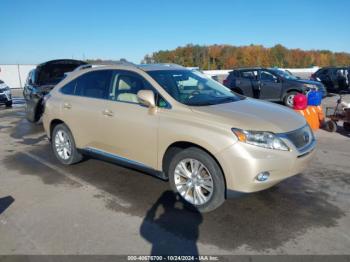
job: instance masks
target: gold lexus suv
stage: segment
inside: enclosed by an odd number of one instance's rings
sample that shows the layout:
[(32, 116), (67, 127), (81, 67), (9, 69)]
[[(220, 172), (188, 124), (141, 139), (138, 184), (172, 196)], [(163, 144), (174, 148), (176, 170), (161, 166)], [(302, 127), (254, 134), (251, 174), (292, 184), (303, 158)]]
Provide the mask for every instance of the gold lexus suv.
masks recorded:
[(69, 165), (82, 161), (83, 155), (90, 155), (141, 170), (170, 182), (171, 188), (193, 207), (202, 212), (210, 211), (220, 206), (224, 201), (229, 191), (254, 192), (268, 188), (285, 179), (302, 171), (312, 157), (316, 144), (314, 136), (303, 117), (286, 107), (241, 96), (199, 72), (173, 64), (128, 65), (123, 64), (85, 69), (71, 73), (55, 87), (45, 99), (45, 109), (43, 117), (44, 128), (51, 141), (54, 154), (62, 164)]

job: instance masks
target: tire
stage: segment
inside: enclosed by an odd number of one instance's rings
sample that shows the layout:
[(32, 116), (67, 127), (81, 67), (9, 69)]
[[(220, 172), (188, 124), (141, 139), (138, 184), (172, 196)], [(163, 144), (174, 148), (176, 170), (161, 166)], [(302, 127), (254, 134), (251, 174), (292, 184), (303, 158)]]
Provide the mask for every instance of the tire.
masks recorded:
[(6, 101), (5, 106), (8, 108), (12, 107), (13, 103), (12, 100), (7, 102)]
[(238, 89), (232, 89), (232, 91), (238, 94), (243, 95), (243, 94), (242, 90)]
[(51, 138), (51, 145), (54, 153), (56, 157), (62, 164), (67, 165), (71, 165), (80, 162), (83, 158), (82, 154), (77, 150), (73, 136), (68, 127), (64, 124), (59, 124), (54, 127)]
[(343, 125), (344, 130), (348, 132), (350, 132), (350, 122), (344, 122)]
[(287, 93), (283, 100), (284, 104), (285, 105), (289, 107), (293, 108), (293, 100), (295, 95), (299, 93), (295, 91), (293, 91), (288, 93)]
[(325, 125), (326, 130), (330, 132), (336, 132), (337, 130), (337, 125), (335, 121), (331, 120), (330, 120), (326, 122)]
[[(211, 211), (222, 205), (225, 200), (225, 183), (223, 174), (217, 162), (206, 152), (196, 147), (191, 147), (177, 152), (170, 161), (170, 164), (168, 169), (168, 173), (170, 185), (173, 191), (180, 195), (180, 196), (185, 203), (185, 206), (203, 213)], [(185, 177), (183, 171), (179, 172), (181, 168), (181, 163), (188, 167), (187, 171), (190, 172), (191, 160), (194, 166), (199, 163), (201, 168), (197, 169), (197, 170), (201, 170), (197, 177), (193, 174), (193, 178), (189, 179), (189, 172)], [(211, 192), (207, 190), (203, 186), (207, 187)], [(206, 181), (204, 185), (202, 181)], [(195, 167), (191, 170), (196, 170)], [(193, 184), (197, 185), (194, 188)], [(179, 175), (180, 172), (183, 175)], [(192, 188), (188, 191), (186, 190)]]

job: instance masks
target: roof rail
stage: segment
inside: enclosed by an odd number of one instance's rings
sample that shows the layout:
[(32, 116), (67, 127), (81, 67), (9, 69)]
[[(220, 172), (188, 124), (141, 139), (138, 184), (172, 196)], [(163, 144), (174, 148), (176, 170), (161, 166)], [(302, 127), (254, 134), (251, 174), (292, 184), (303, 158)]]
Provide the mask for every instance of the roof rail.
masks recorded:
[(149, 64), (141, 64), (138, 66), (164, 66), (173, 67), (182, 68), (186, 68), (181, 65), (173, 63), (151, 63)]
[(125, 65), (137, 67), (137, 65), (131, 62), (122, 60), (118, 60), (120, 61), (113, 61), (112, 60), (111, 65)]

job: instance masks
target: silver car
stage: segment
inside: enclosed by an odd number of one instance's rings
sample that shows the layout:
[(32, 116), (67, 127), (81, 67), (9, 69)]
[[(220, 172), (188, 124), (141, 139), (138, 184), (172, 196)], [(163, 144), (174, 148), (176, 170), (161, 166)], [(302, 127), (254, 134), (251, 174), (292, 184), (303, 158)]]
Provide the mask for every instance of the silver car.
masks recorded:
[(12, 98), (11, 91), (10, 87), (5, 84), (1, 79), (0, 82), (0, 105), (5, 103), (6, 107), (11, 107), (12, 105)]

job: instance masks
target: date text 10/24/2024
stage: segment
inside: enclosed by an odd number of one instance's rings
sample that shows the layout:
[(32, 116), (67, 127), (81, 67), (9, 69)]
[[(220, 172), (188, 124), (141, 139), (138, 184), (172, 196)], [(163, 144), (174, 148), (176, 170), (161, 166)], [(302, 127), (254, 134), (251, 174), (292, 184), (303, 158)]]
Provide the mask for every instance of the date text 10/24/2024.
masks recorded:
[(128, 256), (127, 259), (129, 261), (219, 261), (219, 260), (218, 256), (208, 256), (204, 255), (200, 256), (178, 256), (174, 255), (164, 256), (150, 256), (144, 255), (146, 256)]

